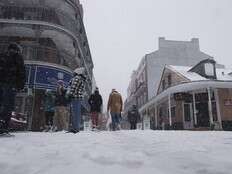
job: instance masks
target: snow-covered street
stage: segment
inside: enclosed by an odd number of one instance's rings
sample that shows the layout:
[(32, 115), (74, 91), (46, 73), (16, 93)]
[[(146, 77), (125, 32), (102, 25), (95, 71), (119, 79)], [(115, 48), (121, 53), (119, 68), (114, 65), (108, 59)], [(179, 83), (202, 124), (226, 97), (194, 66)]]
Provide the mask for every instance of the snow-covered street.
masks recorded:
[(232, 171), (232, 132), (201, 132), (179, 131), (120, 131), (116, 132), (82, 132), (78, 134), (54, 133), (15, 133), (16, 137), (4, 138), (0, 138), (0, 174), (75, 174), (79, 173), (86, 174), (99, 174), (140, 173), (146, 174), (150, 173), (161, 174), (230, 174)]

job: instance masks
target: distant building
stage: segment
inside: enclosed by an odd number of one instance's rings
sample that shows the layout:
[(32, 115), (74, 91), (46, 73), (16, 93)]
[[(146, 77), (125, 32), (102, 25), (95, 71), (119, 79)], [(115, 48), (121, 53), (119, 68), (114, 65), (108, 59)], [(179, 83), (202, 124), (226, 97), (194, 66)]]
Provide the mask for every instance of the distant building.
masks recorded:
[[(44, 120), (43, 101), (45, 89), (50, 89), (55, 90), (57, 86), (57, 80), (63, 80), (67, 86), (72, 77), (74, 68), (85, 67), (87, 73), (86, 98), (87, 99), (92, 90), (93, 63), (83, 22), (83, 10), (79, 0), (0, 0), (0, 51), (4, 52), (10, 42), (17, 42), (23, 47), (23, 55), (26, 63), (27, 79), (25, 90), (18, 94), (16, 100), (16, 112), (28, 115), (28, 128), (32, 130), (39, 130), (44, 124)], [(82, 105), (82, 111), (84, 112), (88, 111), (88, 105), (85, 99)]]
[(163, 129), (170, 129), (181, 130), (186, 129), (190, 130), (195, 129), (205, 129), (232, 130), (232, 69), (216, 68), (216, 62), (212, 59), (207, 59), (200, 62), (196, 65), (192, 67), (186, 66), (180, 66), (166, 65), (163, 70), (160, 82), (159, 81), (157, 95), (153, 98), (140, 109), (140, 113), (145, 117), (148, 117), (152, 120), (153, 128), (157, 129), (161, 129), (162, 125), (164, 125)]
[[(154, 97), (157, 93), (159, 82), (162, 75), (163, 69), (165, 65), (169, 64), (173, 65), (192, 66), (203, 60), (212, 58), (213, 57), (205, 53), (200, 50), (199, 39), (194, 38), (190, 41), (177, 41), (167, 40), (161, 36), (159, 39), (159, 47), (157, 51), (151, 53), (144, 56), (141, 61), (137, 69), (133, 73), (128, 89), (128, 94), (127, 98), (125, 102), (125, 109), (126, 111), (130, 108), (133, 103), (137, 104), (139, 108), (141, 107)], [(225, 67), (220, 65), (216, 65), (219, 67)]]

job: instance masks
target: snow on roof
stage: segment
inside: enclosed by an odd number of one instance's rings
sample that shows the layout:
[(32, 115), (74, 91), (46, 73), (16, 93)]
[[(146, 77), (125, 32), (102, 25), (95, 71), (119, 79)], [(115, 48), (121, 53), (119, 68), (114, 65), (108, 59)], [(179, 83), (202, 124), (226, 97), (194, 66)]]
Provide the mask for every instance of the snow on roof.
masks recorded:
[(175, 72), (180, 74), (185, 77), (191, 81), (207, 80), (209, 80), (204, 77), (203, 77), (200, 75), (194, 72), (189, 72), (189, 70), (193, 67), (185, 66), (178, 66), (168, 65), (168, 68)]
[[(165, 67), (167, 67), (173, 71), (177, 73), (182, 75), (183, 76), (192, 81), (209, 80), (211, 79), (208, 79), (194, 72), (189, 72), (189, 70), (193, 67), (185, 66), (178, 66), (168, 65)], [(228, 81), (232, 81), (232, 75), (229, 74), (232, 73), (232, 69), (222, 68), (217, 68), (216, 71), (217, 76), (217, 80)]]
[(232, 81), (232, 75), (229, 74), (232, 72), (232, 69), (228, 69), (224, 68), (222, 69), (216, 69), (217, 79), (219, 80), (228, 81)]

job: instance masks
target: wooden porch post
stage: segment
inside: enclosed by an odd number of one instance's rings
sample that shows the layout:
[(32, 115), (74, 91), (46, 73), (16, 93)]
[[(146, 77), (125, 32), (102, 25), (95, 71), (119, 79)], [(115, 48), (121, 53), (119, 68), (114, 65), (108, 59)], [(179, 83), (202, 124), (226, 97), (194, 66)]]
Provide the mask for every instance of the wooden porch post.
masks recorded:
[(158, 111), (157, 110), (158, 108), (155, 104), (155, 124), (156, 130), (158, 127)]
[(209, 113), (210, 123), (210, 127), (213, 123), (213, 119), (212, 108), (211, 96), (210, 89), (209, 87), (207, 88), (208, 94), (208, 101)]
[(193, 110), (194, 116), (194, 124), (197, 125), (197, 117), (196, 113), (197, 115), (196, 106), (195, 93), (194, 91), (193, 94), (193, 106), (194, 112)]
[(217, 114), (219, 124), (219, 128), (222, 130), (222, 123), (221, 114), (219, 100), (218, 89), (214, 89), (215, 98), (216, 102)]
[(172, 126), (172, 122), (171, 111), (171, 94), (169, 94), (168, 98), (169, 112), (169, 122), (170, 128)]

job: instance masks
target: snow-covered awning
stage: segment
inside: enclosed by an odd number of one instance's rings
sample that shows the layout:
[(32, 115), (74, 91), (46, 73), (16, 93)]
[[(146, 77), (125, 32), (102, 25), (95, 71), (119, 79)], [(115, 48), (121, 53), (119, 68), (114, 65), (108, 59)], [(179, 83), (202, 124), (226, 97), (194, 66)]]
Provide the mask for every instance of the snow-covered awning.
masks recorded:
[(177, 93), (180, 92), (187, 92), (201, 89), (210, 88), (232, 88), (232, 81), (227, 81), (209, 80), (205, 80), (201, 81), (197, 81), (180, 84), (169, 88), (164, 91), (151, 99), (149, 102), (142, 106), (139, 110), (140, 113), (144, 111), (145, 110), (150, 106), (155, 104), (155, 103), (168, 96), (171, 94)]

